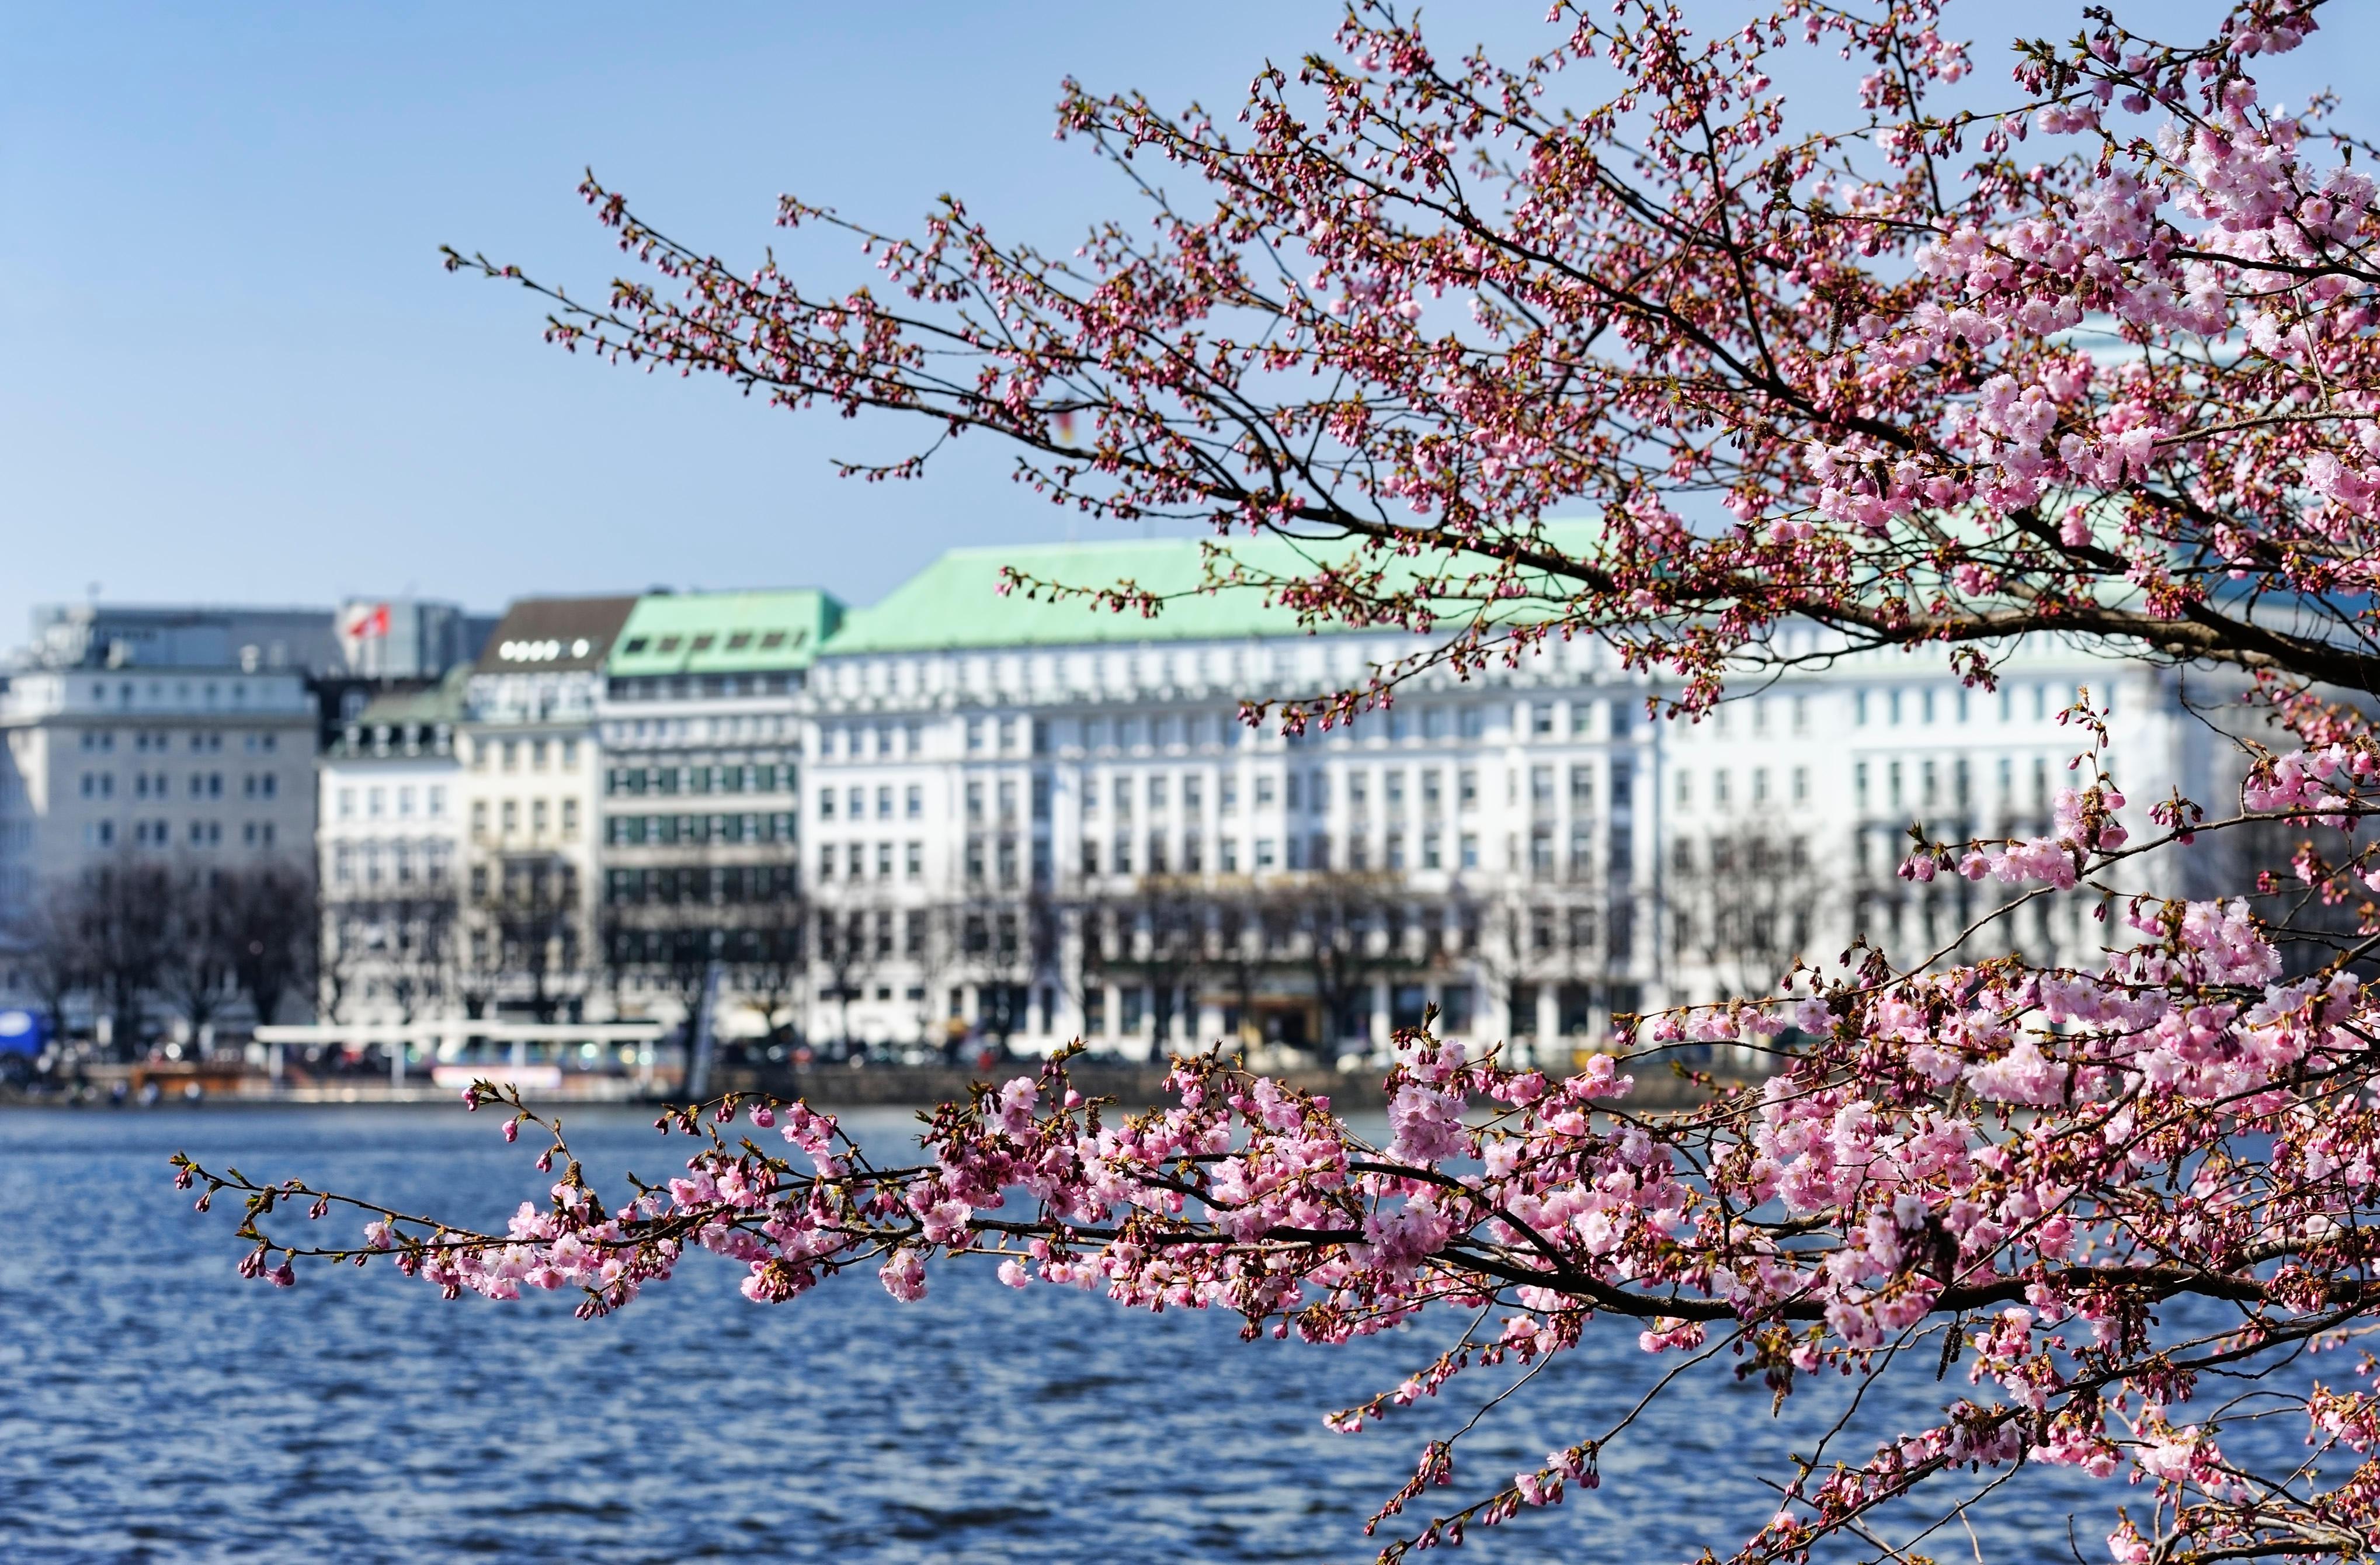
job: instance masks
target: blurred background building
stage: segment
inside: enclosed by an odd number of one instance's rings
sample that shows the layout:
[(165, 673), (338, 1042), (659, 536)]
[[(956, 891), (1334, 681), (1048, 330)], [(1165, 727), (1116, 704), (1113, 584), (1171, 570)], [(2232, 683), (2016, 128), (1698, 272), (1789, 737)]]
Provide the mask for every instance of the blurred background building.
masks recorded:
[[(303, 880), (305, 975), (275, 1013), (358, 1024), (462, 1015), (529, 1021), (658, 1020), (745, 1055), (1041, 1051), (1075, 1037), (1126, 1057), (1227, 1040), (1273, 1057), (1372, 1058), (1428, 1014), (1441, 1034), (1554, 1062), (1610, 1042), (1622, 1018), (1648, 1005), (1769, 993), (1797, 956), (1867, 941), (1904, 963), (1962, 942), (2079, 959), (2106, 937), (2069, 899), (2029, 905), (1980, 938), (1965, 933), (2006, 889), (1897, 877), (1912, 823), (1937, 839), (2042, 832), (2084, 735), (2059, 719), (2085, 688), (2108, 716), (2108, 762), (2134, 798), (2215, 796), (2234, 761), (2173, 673), (2043, 642), (2016, 649), (1987, 692), (1897, 653), (1843, 654), (1805, 626), (1783, 631), (1794, 672), (1694, 724), (1647, 717), (1662, 693), (1597, 642), (1555, 640), (1463, 675), (1433, 668), (1354, 722), (1291, 738), (1238, 721), (1239, 702), (1356, 685), (1420, 645), (1384, 632), (1305, 633), (1256, 588), (1206, 591), (1195, 541), (954, 550), (864, 610), (808, 589), (521, 599), (496, 620), (423, 600), (356, 600), (322, 611), (89, 606), (42, 609), (0, 696), (1, 989), (67, 1027), (184, 1034), (241, 1015), (163, 976), (170, 962), (67, 973), (48, 957), (74, 897), (140, 869), (186, 901), (254, 872)], [(1002, 565), (1067, 582), (1134, 581), (1174, 599), (1154, 621), (999, 593)]]

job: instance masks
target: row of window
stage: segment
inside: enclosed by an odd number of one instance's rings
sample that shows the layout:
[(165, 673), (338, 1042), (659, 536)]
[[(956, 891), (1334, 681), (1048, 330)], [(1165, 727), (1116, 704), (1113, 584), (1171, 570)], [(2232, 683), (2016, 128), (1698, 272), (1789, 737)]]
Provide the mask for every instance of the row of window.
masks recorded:
[[(1738, 801), (1733, 770), (1719, 767), (1710, 771), (1708, 784), (1710, 807), (1721, 813), (1732, 809)], [(1748, 769), (1744, 796), (1750, 806), (1757, 809), (1777, 802), (1770, 767), (1758, 766)], [(1691, 769), (1680, 768), (1673, 775), (1674, 801), (1681, 810), (1693, 809), (1696, 803), (1696, 775)], [(1798, 765), (1790, 770), (1789, 796), (1793, 806), (1806, 805), (1810, 797), (1809, 768)]]
[[(210, 708), (215, 704), (225, 688), (211, 680), (195, 686), (195, 694)], [(136, 703), (136, 682), (127, 679), (118, 682), (115, 693), (118, 705), (128, 708)], [(232, 680), (227, 688), (233, 705), (245, 705), (250, 691), (245, 680)], [(194, 685), (188, 679), (176, 683), (173, 701), (187, 702), (194, 697)], [(147, 696), (152, 702), (167, 700), (163, 681), (152, 679), (147, 682)], [(96, 681), (90, 686), (92, 700), (104, 706), (110, 694), (106, 681)], [(279, 663), (279, 649), (276, 644), (274, 662)]]
[(433, 840), (417, 844), (402, 841), (385, 843), (337, 843), (333, 850), (333, 879), (337, 885), (444, 885), (450, 874), (451, 844)]
[[(1854, 802), (1863, 810), (1877, 807), (1893, 810), (1949, 804), (1962, 809), (1970, 806), (1973, 791), (1971, 761), (1964, 757), (1943, 761), (1930, 758), (1912, 760), (1856, 761), (1853, 770)], [(1993, 770), (1997, 804), (2006, 809), (2026, 802), (2034, 810), (2047, 810), (2052, 797), (2051, 770), (2047, 757), (2034, 756), (2021, 769), (2016, 757), (1998, 757)], [(2113, 756), (2102, 756), (2102, 765), (2112, 770)]]
[(735, 964), (785, 964), (802, 959), (799, 928), (735, 928), (709, 929), (618, 928), (607, 930), (605, 943), (614, 968), (651, 966), (699, 967), (712, 959)]
[[(1480, 836), (1475, 832), (1447, 833), (1428, 829), (1409, 839), (1403, 831), (1390, 830), (1382, 836), (1376, 859), (1369, 837), (1352, 835), (1334, 848), (1334, 839), (1327, 832), (1292, 834), (1284, 839), (1258, 836), (1248, 844), (1247, 867), (1258, 872), (1278, 868), (1323, 871), (1340, 867), (1350, 871), (1477, 869), (1480, 866)], [(1208, 871), (1205, 838), (1193, 831), (1182, 835), (1177, 855), (1165, 833), (1151, 832), (1143, 843), (1121, 833), (1103, 843), (1087, 836), (1081, 841), (1079, 862), (1082, 875), (1199, 875)], [(1227, 875), (1243, 872), (1243, 840), (1234, 835), (1218, 836), (1213, 870)]]
[[(576, 837), (579, 822), (579, 800), (566, 796), (552, 803), (542, 797), (528, 801), (528, 827), (531, 836), (546, 836), (558, 818), (561, 837)], [(507, 837), (517, 835), (522, 828), (523, 814), (521, 799), (504, 799), (500, 803), (501, 833)], [(471, 802), (471, 830), (474, 836), (483, 838), (490, 834), (491, 801), (481, 799)]]
[(625, 719), (613, 719), (601, 725), (605, 742), (616, 747), (638, 745), (771, 741), (798, 743), (802, 724), (790, 711)]
[[(174, 748), (174, 734), (168, 731), (130, 730), (130, 747), (136, 754), (166, 753)], [(225, 733), (217, 730), (188, 732), (184, 747), (190, 753), (220, 753), (224, 748)], [(79, 748), (87, 752), (114, 752), (116, 748), (117, 730), (85, 729), (80, 732)], [(277, 750), (279, 734), (270, 731), (241, 734), (242, 748), (250, 753), (272, 753)]]
[[(869, 789), (853, 785), (843, 791), (824, 787), (818, 793), (820, 819), (829, 820), (837, 819), (839, 804), (844, 819), (859, 820), (868, 817)], [(912, 783), (901, 791), (902, 814), (906, 819), (923, 819), (923, 787)], [(873, 790), (875, 819), (889, 819), (894, 817), (895, 787), (881, 784)], [(968, 783), (978, 819), (981, 817), (982, 795), (980, 781)], [(1015, 783), (1004, 781), (1000, 786), (1013, 814)]]
[[(803, 687), (803, 675), (798, 671), (780, 673), (693, 674), (669, 676), (615, 677), (608, 680), (608, 695), (613, 700), (633, 701), (757, 697), (796, 693)], [(639, 651), (638, 637), (623, 646), (623, 652)], [(781, 646), (785, 635), (781, 631), (770, 633)]]
[(477, 739), (471, 746), (471, 764), (474, 770), (488, 770), (492, 754), (503, 771), (521, 770), (525, 760), (528, 770), (542, 771), (556, 769), (574, 771), (578, 764), (579, 741), (573, 736), (557, 739), (531, 738)]
[[(1230, 711), (1047, 720), (1011, 716), (966, 718), (962, 732), (965, 755), (1048, 756), (1054, 747), (1100, 753), (1236, 746), (1251, 731)], [(1505, 729), (1508, 708), (1474, 703), (1394, 708), (1327, 731), (1314, 728), (1290, 741), (1294, 746), (1346, 742), (1378, 734), (1392, 742), (1482, 739), (1490, 728)], [(1633, 730), (1641, 703), (1632, 698), (1607, 701), (1536, 702), (1521, 709), (1521, 734), (1543, 740), (1622, 737)], [(924, 755), (924, 724), (917, 720), (821, 725), (820, 756), (832, 759), (916, 759)], [(1795, 733), (1807, 730), (1806, 700), (1798, 698), (1793, 705)]]
[(676, 766), (620, 766), (606, 769), (605, 794), (624, 795), (733, 793), (782, 793), (794, 791), (797, 783), (797, 767), (791, 761)]
[(444, 819), (447, 807), (447, 790), (443, 784), (413, 785), (400, 784), (394, 787), (374, 786), (359, 789), (344, 785), (336, 791), (336, 816), (342, 819), (356, 819), (360, 802), (364, 819), (408, 819), (417, 815), (417, 802), (420, 807), (419, 813), (427, 819)]
[[(130, 774), (127, 795), (138, 799), (164, 799), (176, 795), (171, 773), (142, 770)], [(79, 792), (83, 798), (111, 799), (116, 795), (115, 773), (85, 771), (79, 776)], [(225, 776), (222, 772), (188, 773), (187, 796), (190, 798), (222, 798), (225, 793)], [(250, 798), (277, 798), (278, 780), (276, 773), (247, 773), (242, 779), (241, 795)]]
[[(1854, 694), (1854, 722), (1864, 727), (1878, 720), (1893, 726), (1911, 722), (1930, 725), (1946, 719), (1962, 723), (1972, 721), (1976, 707), (1988, 703), (1995, 705), (1999, 722), (2015, 722), (2021, 710), (2028, 710), (2033, 721), (2046, 721), (2082, 697), (2081, 685), (2035, 683), (2022, 688), (2005, 681), (1995, 693), (1971, 690), (1964, 686), (1892, 687), (1879, 691), (1859, 690)], [(2095, 702), (2106, 714), (2114, 711), (2112, 688), (2094, 694)]]
[(791, 811), (702, 815), (611, 815), (605, 821), (605, 843), (613, 845), (654, 845), (790, 842), (795, 839), (796, 820)]
[[(1415, 810), (1426, 819), (1447, 814), (1450, 801), (1455, 813), (1474, 812), (1480, 805), (1480, 774), (1476, 767), (1391, 769), (1349, 770), (1336, 775), (1321, 770), (1292, 770), (1281, 778), (1263, 772), (1252, 779), (1253, 805), (1266, 810), (1281, 803), (1291, 812), (1328, 815), (1340, 810), (1360, 821), (1371, 816), (1376, 799), (1381, 814), (1393, 821)], [(1184, 772), (1177, 779), (1164, 773), (1109, 776), (1104, 793), (1106, 808), (1118, 821), (1131, 819), (1138, 807), (1152, 815), (1165, 811), (1176, 797), (1184, 815), (1200, 815), (1205, 806), (1206, 777), (1200, 772)], [(1580, 763), (1566, 769), (1544, 763), (1526, 769), (1528, 797), (1535, 814), (1553, 815), (1564, 782), (1572, 814), (1580, 816), (1595, 808), (1600, 764)], [(1633, 764), (1629, 757), (1617, 757), (1609, 764), (1611, 802), (1616, 819), (1633, 807)], [(1227, 816), (1239, 812), (1239, 778), (1227, 774), (1215, 779), (1217, 813)], [(1098, 816), (1102, 810), (1102, 789), (1087, 771), (1079, 782), (1084, 816)], [(1508, 803), (1519, 804), (1523, 773), (1507, 773)], [(970, 819), (979, 817), (971, 790)], [(1798, 785), (1806, 795), (1806, 775), (1799, 775)]]
[(613, 868), (605, 874), (605, 899), (613, 904), (785, 902), (797, 894), (795, 868), (790, 863), (741, 866), (680, 866), (638, 868)]
[[(876, 880), (892, 880), (897, 851), (903, 878), (914, 881), (923, 878), (923, 843), (915, 840), (903, 843), (885, 841), (871, 844), (857, 842), (821, 844), (819, 856), (819, 879), (823, 882), (836, 880), (840, 865), (843, 879), (856, 881), (868, 879), (871, 861)], [(1005, 851), (1012, 859), (1015, 850), (1014, 839), (1005, 839)]]
[[(119, 833), (117, 821), (103, 820), (85, 823), (82, 839), (86, 847), (106, 848), (124, 843), (133, 846), (162, 849), (177, 845), (199, 848), (220, 846), (225, 840), (223, 821), (190, 820), (177, 838), (172, 821), (153, 819), (137, 819), (128, 822), (128, 831)], [(243, 821), (237, 841), (250, 847), (272, 847), (277, 843), (273, 822)]]

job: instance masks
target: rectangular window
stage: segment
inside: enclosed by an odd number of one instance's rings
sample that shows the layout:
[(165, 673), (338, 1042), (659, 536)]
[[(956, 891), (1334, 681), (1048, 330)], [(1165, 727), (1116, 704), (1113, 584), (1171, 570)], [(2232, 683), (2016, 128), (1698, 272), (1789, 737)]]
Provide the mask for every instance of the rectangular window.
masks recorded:
[(574, 798), (564, 798), (561, 807), (561, 819), (562, 834), (565, 837), (575, 837), (578, 828), (578, 801)]
[(911, 880), (917, 880), (922, 878), (922, 843), (913, 841), (906, 843), (904, 850), (904, 867), (905, 878)]
[(1458, 774), (1458, 807), (1465, 813), (1476, 809), (1478, 803), (1478, 781), (1475, 768), (1463, 768)]
[(1476, 870), (1480, 865), (1478, 837), (1475, 832), (1465, 832), (1461, 835), (1459, 844), (1459, 860), (1460, 867), (1466, 870)]

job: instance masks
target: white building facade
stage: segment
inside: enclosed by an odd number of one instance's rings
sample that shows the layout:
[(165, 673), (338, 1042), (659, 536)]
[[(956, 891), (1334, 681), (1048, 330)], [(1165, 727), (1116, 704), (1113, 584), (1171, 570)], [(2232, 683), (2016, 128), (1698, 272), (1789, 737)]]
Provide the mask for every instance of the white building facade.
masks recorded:
[(405, 1023), (444, 1014), (455, 1001), (454, 978), (462, 930), (456, 898), (465, 850), (463, 779), (458, 743), (466, 670), (430, 691), (385, 696), (367, 706), (323, 752), (319, 760), (318, 875), (324, 924), (320, 967), (321, 1008), (342, 1021), (367, 1024)]
[(282, 858), (302, 864), (312, 852), (315, 711), (301, 674), (225, 669), (135, 669), (40, 670), (16, 673), (0, 698), (0, 892), (19, 905), (44, 887), (128, 854), (144, 854), (216, 867)]
[(525, 1016), (539, 1021), (581, 1018), (602, 1009), (597, 919), (599, 759), (596, 722), (604, 670), (637, 600), (632, 597), (526, 599), (515, 602), (492, 632), (468, 678), (458, 750), (465, 846), (457, 887), (460, 909), (455, 988), (466, 1014)]
[[(1225, 1039), (1366, 1056), (1433, 1009), (1439, 1033), (1550, 1059), (1609, 1041), (1616, 1017), (1656, 1005), (1767, 992), (1796, 958), (1830, 960), (1861, 937), (1905, 963), (1953, 946), (2004, 891), (1949, 877), (1918, 887), (1897, 877), (1913, 821), (1937, 839), (2037, 833), (2090, 736), (2060, 717), (2087, 691), (2109, 725), (2105, 755), (2147, 831), (2144, 803), (2173, 789), (2206, 800), (2232, 777), (2229, 744), (2186, 710), (2176, 674), (2045, 641), (2014, 649), (1996, 691), (1967, 689), (1923, 653), (1847, 654), (1731, 701), (1698, 723), (1647, 717), (1652, 687), (1594, 641), (1562, 642), (1463, 680), (1431, 671), (1350, 727), (1290, 738), (1235, 721), (1243, 698), (1314, 696), (1411, 652), (1411, 641), (1358, 634), (1300, 636), (1249, 595), (1180, 596), (1152, 621), (998, 595), (1000, 564), (1076, 584), (1127, 579), (1177, 594), (1196, 584), (1195, 544), (957, 551), (845, 625), (815, 665), (803, 705), (813, 735), (804, 795), (806, 892), (817, 908), (812, 1035), (931, 1043), (962, 1032), (1036, 1051), (1075, 1037), (1131, 1056)], [(1963, 947), (2079, 961), (2113, 936), (2070, 898), (2035, 904)], [(1823, 650), (1815, 627), (1788, 628), (1791, 654)]]

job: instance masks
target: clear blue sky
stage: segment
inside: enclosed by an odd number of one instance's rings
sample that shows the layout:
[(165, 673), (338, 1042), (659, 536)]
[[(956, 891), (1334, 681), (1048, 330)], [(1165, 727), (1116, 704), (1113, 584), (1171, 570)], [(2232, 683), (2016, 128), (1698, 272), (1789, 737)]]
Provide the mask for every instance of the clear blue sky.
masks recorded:
[[(895, 431), (762, 409), (719, 383), (655, 380), (545, 347), (528, 296), (440, 271), (435, 247), (453, 242), (594, 293), (618, 261), (572, 192), (585, 165), (689, 241), (741, 260), (772, 240), (773, 198), (788, 189), (901, 228), (947, 189), (1007, 232), (1058, 247), (1132, 200), (1078, 144), (1052, 141), (1050, 111), (1062, 76), (1235, 110), (1256, 67), (1327, 43), (1339, 9), (1319, 0), (865, 6), (116, 5), (18, 6), (0, 39), (0, 648), (18, 641), (31, 602), (79, 598), (95, 582), (107, 599), (324, 602), (345, 594), (417, 591), (492, 608), (522, 592), (815, 583), (864, 603), (945, 546), (1064, 537), (1068, 519), (1007, 482), (1005, 458), (984, 441), (921, 484), (864, 485), (833, 478), (828, 455), (884, 455)], [(1999, 42), (2015, 30), (2072, 32), (2080, 0), (1954, 6), (1985, 70), (2004, 80)], [(1427, 11), (1439, 45), (1487, 38), (1524, 47), (1538, 36), (1539, 2), (1472, 3)], [(2370, 4), (2357, 0), (2291, 65), (2352, 80), (2376, 58)], [(2197, 0), (2120, 7), (2155, 18), (2216, 12)]]

